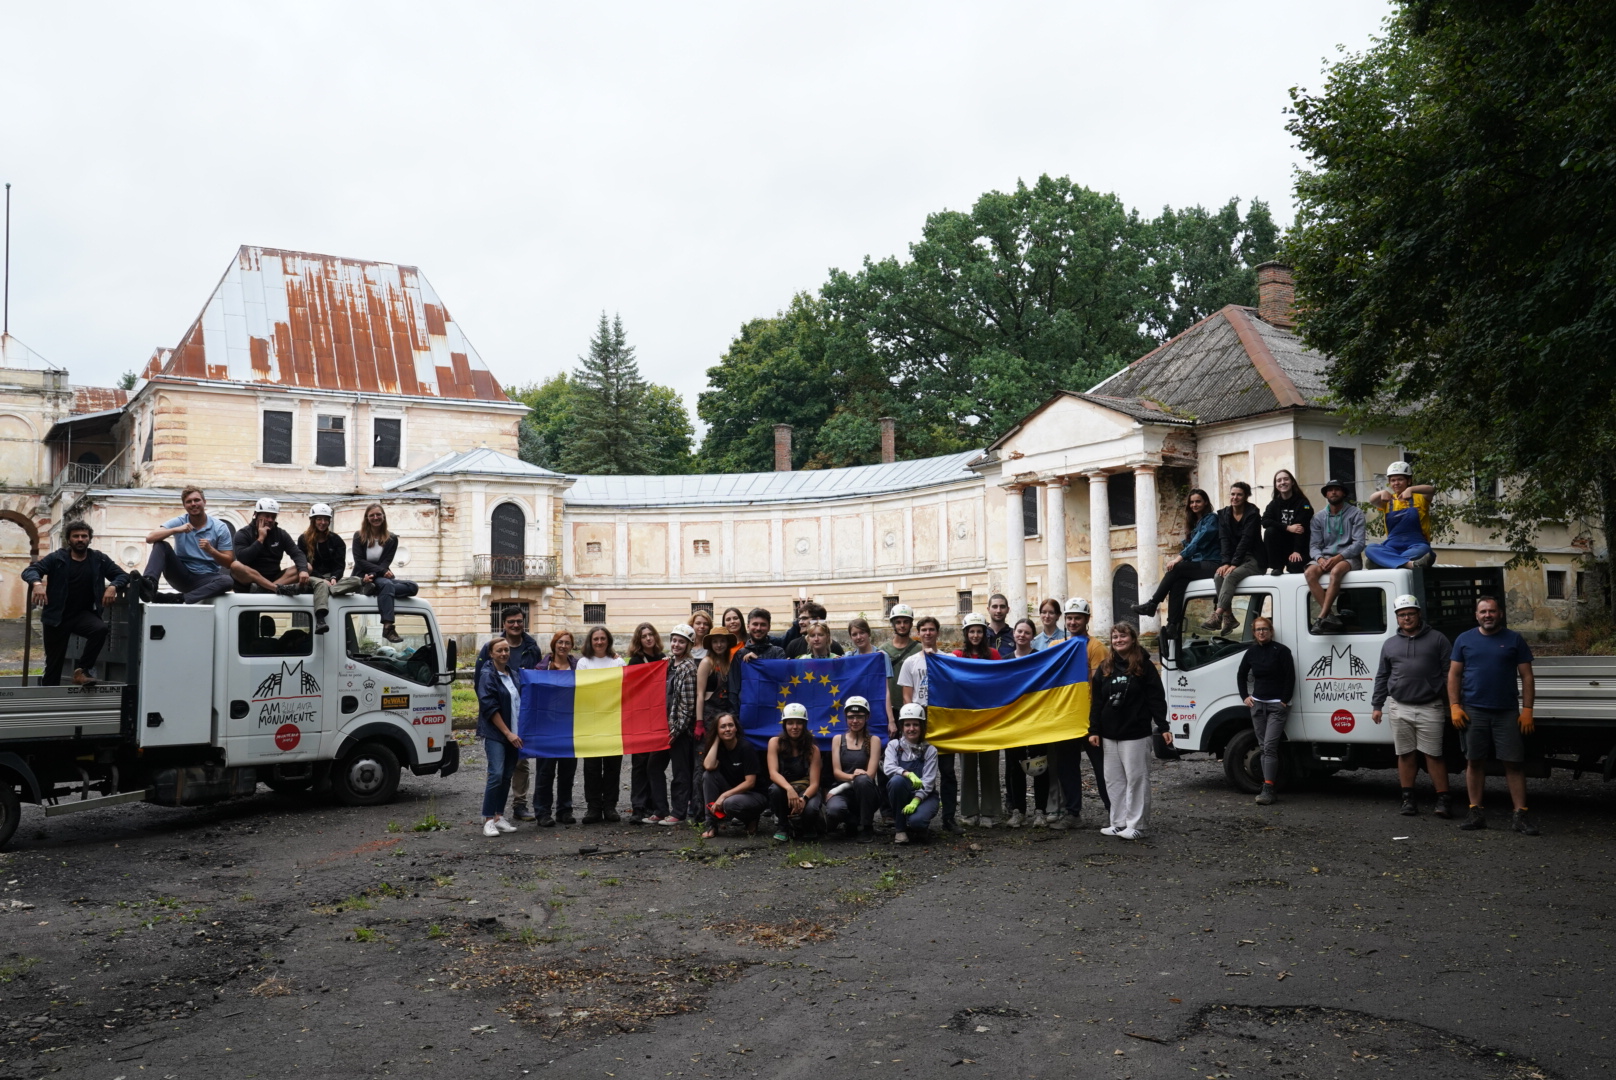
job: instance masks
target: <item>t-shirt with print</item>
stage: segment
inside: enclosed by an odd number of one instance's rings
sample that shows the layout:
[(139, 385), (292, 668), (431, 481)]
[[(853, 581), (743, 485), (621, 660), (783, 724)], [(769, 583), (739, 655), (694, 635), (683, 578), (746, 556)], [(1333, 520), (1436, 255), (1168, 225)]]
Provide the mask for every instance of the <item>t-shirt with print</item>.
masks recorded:
[(1476, 627), (1459, 635), (1453, 645), (1451, 659), (1464, 665), (1461, 694), (1463, 704), (1485, 709), (1512, 710), (1520, 705), (1517, 690), (1518, 665), (1532, 662), (1534, 656), (1524, 638), (1512, 630), (1502, 629), (1491, 635), (1485, 635)]
[[(223, 567), (209, 555), (202, 551), (199, 541), (207, 540), (215, 550), (222, 552), (234, 552), (233, 531), (227, 524), (206, 514), (202, 528), (172, 535), (169, 540), (182, 566), (193, 575), (204, 576), (225, 571)], [(187, 523), (190, 517), (183, 515), (164, 523), (163, 529), (176, 528)]]
[(726, 791), (743, 783), (747, 776), (755, 776), (759, 778), (753, 789), (760, 789), (762, 785), (763, 772), (758, 754), (743, 735), (733, 749), (725, 748), (722, 744), (718, 744), (717, 772), (721, 775)]
[(928, 703), (927, 653), (920, 650), (905, 660), (898, 677), (898, 684), (903, 687), (910, 687), (914, 690), (912, 701), (925, 707)]

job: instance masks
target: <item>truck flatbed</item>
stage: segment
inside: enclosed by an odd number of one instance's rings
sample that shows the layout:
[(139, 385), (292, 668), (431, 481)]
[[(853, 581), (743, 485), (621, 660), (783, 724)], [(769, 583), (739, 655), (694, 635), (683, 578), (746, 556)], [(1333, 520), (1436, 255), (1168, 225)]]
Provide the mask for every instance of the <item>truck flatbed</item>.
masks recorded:
[(0, 677), (0, 743), (20, 741), (114, 737), (120, 735), (123, 683), (104, 683), (86, 688), (71, 684), (59, 686), (21, 686), (21, 676)]

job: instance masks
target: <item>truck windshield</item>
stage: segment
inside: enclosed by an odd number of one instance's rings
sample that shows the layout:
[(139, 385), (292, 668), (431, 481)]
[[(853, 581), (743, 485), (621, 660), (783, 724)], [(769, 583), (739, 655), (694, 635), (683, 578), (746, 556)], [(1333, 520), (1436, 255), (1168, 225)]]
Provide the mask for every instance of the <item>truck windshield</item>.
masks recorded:
[(346, 649), (349, 658), (381, 671), (421, 685), (433, 685), (436, 681), (438, 661), (437, 651), (427, 619), (422, 615), (403, 612), (397, 614), (395, 630), (402, 639), (399, 643), (388, 641), (383, 636), (383, 626), (376, 612), (352, 612), (347, 615), (346, 632)]
[(1190, 670), (1242, 652), (1253, 637), (1251, 629), (1253, 621), (1260, 616), (1271, 615), (1269, 593), (1235, 594), (1231, 611), (1237, 621), (1237, 627), (1228, 633), (1203, 630), (1200, 624), (1210, 618), (1214, 603), (1213, 597), (1192, 598), (1186, 602), (1184, 621), (1185, 632), (1178, 653), (1178, 666), (1184, 670)]

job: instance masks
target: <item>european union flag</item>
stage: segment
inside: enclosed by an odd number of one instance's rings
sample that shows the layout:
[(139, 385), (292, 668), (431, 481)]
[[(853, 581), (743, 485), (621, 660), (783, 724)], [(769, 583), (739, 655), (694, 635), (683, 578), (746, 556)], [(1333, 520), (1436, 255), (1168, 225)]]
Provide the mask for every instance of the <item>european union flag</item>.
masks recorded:
[(827, 659), (734, 661), (742, 665), (740, 724), (747, 737), (759, 748), (765, 748), (769, 738), (780, 733), (781, 710), (789, 703), (802, 703), (808, 710), (808, 730), (822, 749), (829, 749), (832, 736), (846, 730), (844, 706), (850, 696), (864, 696), (870, 703), (869, 731), (885, 740), (888, 736), (886, 699), (887, 689), (885, 656), (877, 652)]

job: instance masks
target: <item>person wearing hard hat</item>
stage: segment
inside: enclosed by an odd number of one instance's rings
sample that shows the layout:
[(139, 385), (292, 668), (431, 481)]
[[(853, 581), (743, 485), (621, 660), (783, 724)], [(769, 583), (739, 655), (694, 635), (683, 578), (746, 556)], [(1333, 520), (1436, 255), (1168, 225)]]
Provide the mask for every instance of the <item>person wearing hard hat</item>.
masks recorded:
[[(903, 693), (905, 705), (915, 704), (924, 708), (929, 704), (928, 655), (936, 652), (941, 623), (936, 617), (928, 615), (915, 620), (915, 630), (919, 643), (918, 650), (905, 661), (897, 680)], [(958, 782), (954, 753), (938, 754), (933, 750), (938, 771), (940, 799), (944, 829), (957, 834), (963, 830), (955, 815), (958, 799)]]
[(884, 753), (884, 766), (887, 777), (886, 796), (895, 829), (892, 842), (902, 845), (910, 842), (912, 832), (924, 838), (939, 807), (940, 776), (937, 750), (925, 741), (925, 706), (911, 701), (900, 709), (900, 737), (889, 742)]
[(881, 795), (876, 776), (882, 745), (881, 740), (869, 731), (871, 705), (866, 697), (855, 695), (848, 698), (842, 709), (846, 730), (833, 735), (829, 757), (834, 785), (829, 790), (824, 809), (827, 827), (833, 830), (841, 827), (850, 839), (856, 835), (862, 844), (874, 841), (874, 815)]
[[(296, 595), (310, 577), (308, 562), (299, 546), (290, 535), (278, 525), (279, 504), (276, 499), (266, 497), (258, 499), (252, 520), (236, 532), (233, 538), (235, 559), (229, 569), (238, 592), (278, 592), (284, 595)], [(289, 556), (293, 565), (282, 569), (282, 560)]]
[[(694, 734), (699, 664), (690, 654), (698, 633), (690, 624), (678, 624), (669, 631), (666, 686), (666, 708), (670, 739), (669, 750), (648, 753), (645, 771), (649, 784), (650, 815), (642, 820), (647, 824), (676, 826), (684, 823), (685, 816), (697, 801), (694, 780), (699, 750)], [(671, 803), (665, 777), (671, 762)]]
[[(992, 829), (1002, 814), (999, 773), (998, 751), (963, 752), (958, 755), (961, 764), (959, 820), (962, 825)], [(956, 657), (987, 660), (999, 660), (1003, 658), (999, 650), (991, 644), (993, 631), (989, 619), (979, 612), (965, 614), (962, 624), (962, 647), (953, 651)]]
[(1423, 755), (1437, 795), (1434, 813), (1443, 818), (1451, 817), (1451, 796), (1443, 744), (1447, 719), (1443, 707), (1453, 645), (1444, 634), (1423, 622), (1419, 598), (1407, 594), (1398, 596), (1393, 603), (1399, 632), (1383, 644), (1371, 700), (1373, 721), (1378, 725), (1384, 718), (1389, 725), (1397, 755), (1403, 815), (1412, 816), (1418, 813), (1414, 797), (1419, 755)]
[[(310, 509), (309, 526), (299, 538), (299, 547), (309, 565), (309, 578), (313, 586), (316, 635), (328, 632), (327, 617), (330, 597), (348, 595), (359, 591), (363, 584), (361, 577), (344, 575), (348, 551), (347, 545), (331, 531), (333, 511), (328, 504), (316, 503)], [(486, 661), (486, 656), (480, 656), (478, 670)]]
[(892, 636), (891, 641), (879, 649), (888, 656), (893, 674), (888, 679), (889, 705), (894, 716), (906, 700), (897, 678), (907, 660), (922, 649), (920, 643), (911, 637), (914, 627), (914, 613), (912, 608), (905, 604), (894, 604), (888, 612), (888, 621)]
[[(1074, 718), (1074, 723), (1084, 729), (1084, 734), (1050, 744), (1048, 748), (1053, 757), (1053, 779), (1049, 788), (1050, 812), (1048, 827), (1061, 830), (1078, 828), (1080, 824), (1082, 791), (1081, 764), (1084, 754), (1089, 759), (1096, 787), (1108, 814), (1111, 804), (1105, 781), (1103, 748), (1090, 744), (1086, 737), (1088, 717)], [(1074, 647), (1085, 649), (1090, 677), (1097, 671), (1109, 654), (1108, 646), (1090, 636), (1091, 605), (1084, 597), (1072, 597), (1065, 603), (1063, 615), (1069, 643), (1058, 647)]]
[(1404, 461), (1396, 461), (1387, 468), (1388, 490), (1376, 491), (1370, 498), (1370, 504), (1384, 511), (1387, 536), (1383, 543), (1367, 545), (1363, 556), (1369, 565), (1384, 568), (1427, 566), (1434, 556), (1431, 544), (1430, 507), (1436, 490), (1433, 485), (1413, 485), (1411, 465)]
[(821, 756), (813, 738), (807, 731), (808, 709), (798, 701), (783, 705), (781, 719), (781, 734), (771, 737), (766, 750), (766, 766), (769, 783), (768, 799), (776, 824), (775, 841), (782, 842), (823, 832), (823, 798), (821, 792)]

